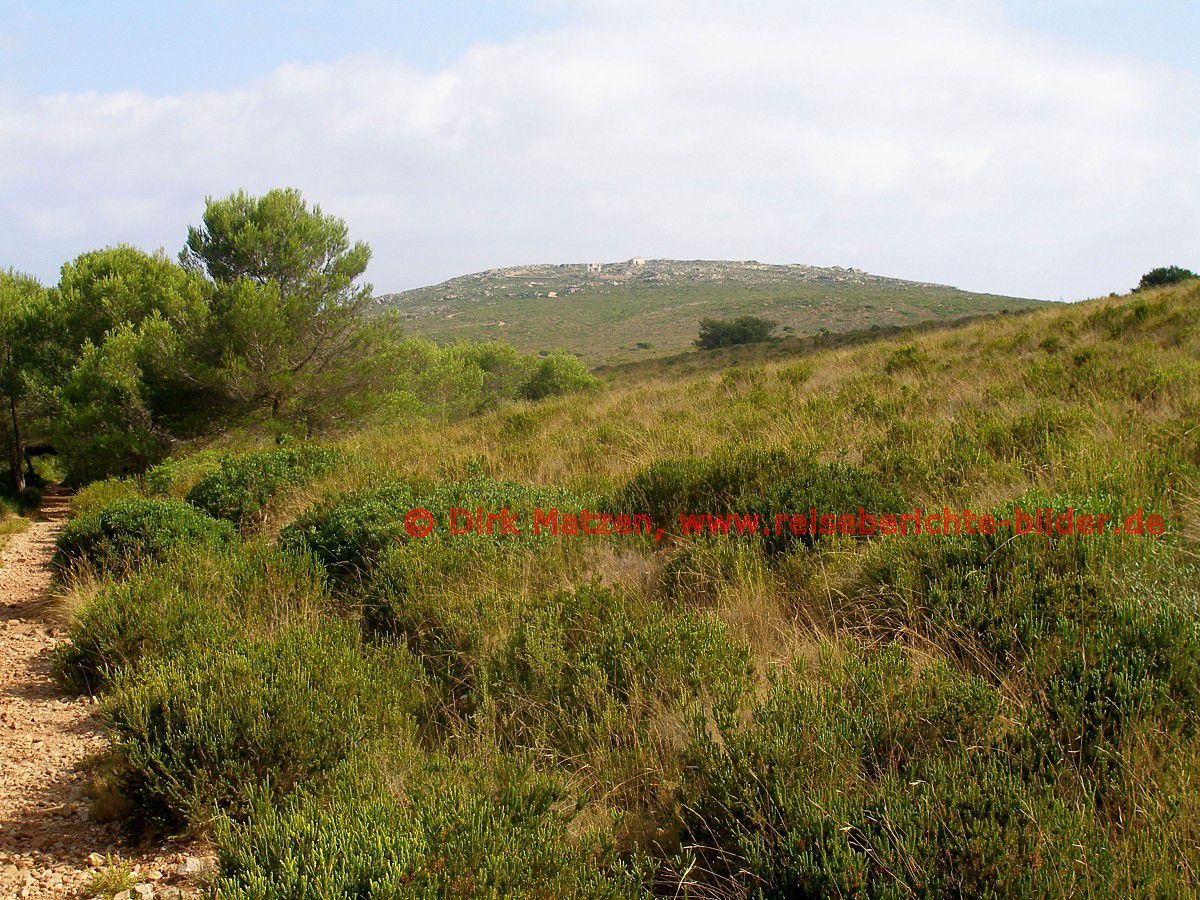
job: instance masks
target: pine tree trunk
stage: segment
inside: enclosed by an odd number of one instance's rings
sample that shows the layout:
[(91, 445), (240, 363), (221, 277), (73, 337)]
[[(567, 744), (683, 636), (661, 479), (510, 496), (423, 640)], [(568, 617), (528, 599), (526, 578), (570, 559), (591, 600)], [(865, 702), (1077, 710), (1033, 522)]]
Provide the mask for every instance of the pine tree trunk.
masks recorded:
[(19, 424), (15, 395), (10, 394), (9, 399), (11, 422), (10, 464), (12, 485), (17, 494), (25, 490), (26, 480), (24, 468), (24, 449)]

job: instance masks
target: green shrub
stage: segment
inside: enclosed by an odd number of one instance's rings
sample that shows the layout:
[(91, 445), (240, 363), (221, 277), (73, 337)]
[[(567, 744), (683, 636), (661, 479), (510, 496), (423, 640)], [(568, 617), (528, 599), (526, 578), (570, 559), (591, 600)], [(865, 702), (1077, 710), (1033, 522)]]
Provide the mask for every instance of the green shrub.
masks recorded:
[(382, 736), (401, 737), (409, 732), (411, 713), (421, 705), (418, 671), (401, 648), (364, 648), (352, 628), (330, 623), (319, 626), (290, 626), (267, 638), (245, 638), (228, 644), (199, 647), (139, 666), (106, 701), (105, 714), (113, 736), (119, 788), (140, 815), (173, 827), (202, 820), (218, 808), (236, 815), (244, 813), (250, 796), (266, 791), (278, 799), (297, 785), (319, 777), (348, 758), (369, 751)]
[(681, 516), (738, 514), (759, 516), (759, 526), (754, 532), (769, 552), (781, 552), (799, 541), (809, 546), (819, 537), (806, 526), (799, 535), (790, 528), (790, 520), (781, 526), (776, 515), (808, 517), (813, 508), (821, 515), (857, 515), (860, 508), (873, 515), (903, 512), (908, 502), (897, 488), (864, 469), (840, 463), (825, 464), (781, 450), (720, 449), (708, 458), (666, 459), (654, 463), (634, 475), (609, 503), (614, 509), (649, 514), (658, 526), (678, 530)]
[[(880, 597), (912, 626), (1001, 677), (1019, 674), (1033, 696), (1034, 725), (1045, 733), (1036, 750), (1046, 764), (1082, 766), (1102, 794), (1119, 774), (1119, 749), (1131, 726), (1147, 722), (1167, 728), (1191, 727), (1200, 697), (1200, 629), (1189, 593), (1198, 581), (1195, 571), (1166, 563), (1167, 553), (1152, 539), (1138, 535), (1014, 536), (1008, 528), (993, 534), (902, 541), (881, 557), (873, 577), (880, 586)], [(1027, 512), (1040, 507), (1101, 513), (1118, 508), (1116, 502), (1106, 497), (1073, 499), (1029, 496), (995, 514), (1011, 520), (1015, 506)]]
[(584, 363), (565, 351), (557, 351), (537, 361), (529, 378), (520, 390), (520, 396), (525, 399), (534, 401), (554, 396), (577, 392), (595, 387), (599, 384), (598, 380), (592, 375)]
[(111, 478), (92, 483), (82, 488), (71, 497), (71, 513), (74, 518), (84, 517), (100, 511), (104, 507), (123, 499), (137, 497), (141, 495), (136, 482), (130, 479)]
[[(553, 747), (556, 754), (567, 757), (598, 748), (634, 750), (645, 740), (648, 723), (665, 709), (679, 711), (705, 702), (733, 708), (748, 686), (750, 662), (748, 649), (715, 617), (689, 612), (668, 613), (651, 600), (624, 597), (594, 584), (537, 598), (514, 614), (500, 641), (487, 641), (488, 619), (475, 621), (474, 653), (480, 669), (474, 676), (477, 698), (485, 698), (490, 712), (504, 728), (499, 739), (516, 747)], [(500, 645), (481, 654), (489, 643)]]
[[(805, 461), (796, 464), (765, 491), (757, 506), (752, 506), (771, 530), (764, 538), (765, 548), (772, 553), (780, 553), (799, 543), (810, 547), (825, 533), (819, 516), (855, 516), (857, 528), (860, 510), (864, 512), (863, 525), (869, 524), (866, 516), (874, 517), (877, 529), (881, 515), (902, 513), (910, 509), (909, 500), (896, 486), (861, 468), (846, 464)], [(815, 508), (819, 532), (815, 535), (807, 525), (801, 534), (794, 533), (789, 523), (781, 526), (776, 517), (780, 515), (810, 516)]]
[(703, 350), (709, 350), (732, 346), (766, 341), (777, 326), (776, 322), (750, 315), (745, 315), (726, 320), (707, 318), (701, 319), (699, 335), (695, 343), (696, 347)]
[[(1101, 883), (1116, 874), (1103, 828), (1084, 813), (1060, 803), (1046, 784), (1026, 781), (1000, 750), (1008, 714), (997, 693), (981, 681), (957, 675), (942, 661), (918, 669), (895, 647), (879, 653), (827, 661), (816, 674), (801, 672), (779, 682), (748, 724), (727, 717), (713, 734), (697, 727), (681, 791), (684, 850), (675, 861), (675, 888), (706, 897), (714, 889), (766, 897), (819, 896), (1070, 896), (1081, 890), (1089, 877)], [(1090, 848), (1086, 874), (1077, 864), (1079, 845)]]
[(324, 789), (305, 789), (281, 804), (269, 798), (258, 801), (245, 825), (221, 821), (217, 831), (220, 871), (215, 890), (226, 900), (332, 900), (368, 897), (517, 897), (612, 898), (641, 896), (638, 880), (616, 868), (612, 853), (592, 837), (572, 835), (560, 811), (563, 795), (553, 782), (526, 773), (525, 768), (513, 763), (497, 774), (436, 760), (407, 769), (399, 786), (396, 777), (361, 765), (345, 765)]
[(306, 446), (255, 452), (223, 458), (219, 466), (201, 477), (187, 493), (186, 500), (216, 518), (227, 520), (242, 528), (260, 523), (267, 506), (277, 496), (305, 485), (345, 461), (345, 456), (339, 451), (325, 448)]
[(280, 533), (280, 546), (294, 552), (311, 553), (330, 574), (339, 577), (361, 576), (371, 571), (388, 548), (403, 542), (410, 537), (404, 527), (405, 515), (417, 505), (416, 493), (412, 485), (397, 482), (386, 486), (347, 493), (307, 510)]
[(1169, 266), (1156, 268), (1143, 275), (1138, 286), (1137, 290), (1142, 290), (1173, 285), (1200, 278), (1196, 273), (1179, 266)]
[(485, 622), (490, 616), (475, 604), (490, 603), (492, 598), (481, 596), (453, 597), (472, 582), (507, 583), (520, 578), (517, 555), (505, 554), (495, 543), (431, 538), (411, 541), (390, 549), (381, 556), (369, 585), (361, 594), (364, 626), (370, 634), (403, 635), (419, 656), (457, 657), (470, 648), (446, 635), (447, 622), (465, 610), (473, 610), (469, 616)]
[[(460, 480), (431, 484), (396, 482), (382, 487), (347, 493), (309, 509), (280, 533), (281, 545), (295, 552), (311, 552), (332, 575), (345, 577), (366, 575), (377, 565), (386, 550), (415, 540), (405, 527), (405, 517), (414, 507), (429, 511), (435, 519), (434, 531), (417, 539), (423, 547), (454, 538), (447, 533), (451, 509), (498, 511), (503, 507), (526, 519), (536, 507), (578, 509), (580, 504), (568, 492), (477, 476)], [(453, 542), (484, 546), (506, 542), (506, 536), (497, 531), (492, 534), (465, 534)]]
[(928, 356), (923, 350), (912, 344), (908, 344), (900, 347), (890, 354), (884, 365), (885, 372), (892, 374), (908, 370), (924, 371), (930, 362)]
[(167, 460), (149, 469), (141, 479), (147, 494), (183, 499), (201, 478), (219, 467), (225, 455), (213, 450), (207, 450)]
[(58, 575), (63, 576), (76, 569), (89, 568), (98, 571), (127, 572), (146, 562), (163, 558), (168, 554), (183, 548), (204, 548), (214, 551), (226, 549), (236, 538), (235, 532), (228, 523), (217, 521), (187, 504), (172, 500), (154, 500), (132, 497), (105, 506), (97, 511), (69, 522), (58, 539), (52, 566)]
[(206, 646), (218, 647), (236, 640), (248, 629), (265, 632), (292, 622), (313, 622), (328, 605), (320, 574), (308, 559), (291, 557), (266, 548), (249, 547), (217, 558), (201, 551), (181, 552), (167, 561), (143, 567), (124, 582), (107, 581), (79, 612), (69, 629), (69, 639), (57, 652), (56, 671), (61, 681), (74, 690), (91, 693), (107, 689), (127, 671), (147, 660), (159, 660)]
[(55, 661), (56, 675), (70, 688), (79, 692), (93, 694), (107, 688), (126, 671), (146, 658), (169, 657), (190, 649), (221, 646), (236, 638), (240, 632), (228, 609), (206, 596), (179, 592), (166, 579), (156, 578), (108, 583), (81, 613), (70, 629), (70, 640), (59, 649)]
[(658, 526), (676, 527), (678, 515), (748, 511), (741, 505), (750, 499), (753, 507), (783, 473), (797, 463), (785, 450), (766, 451), (720, 448), (707, 458), (671, 458), (659, 460), (633, 475), (618, 493), (611, 505), (621, 511), (649, 514)]

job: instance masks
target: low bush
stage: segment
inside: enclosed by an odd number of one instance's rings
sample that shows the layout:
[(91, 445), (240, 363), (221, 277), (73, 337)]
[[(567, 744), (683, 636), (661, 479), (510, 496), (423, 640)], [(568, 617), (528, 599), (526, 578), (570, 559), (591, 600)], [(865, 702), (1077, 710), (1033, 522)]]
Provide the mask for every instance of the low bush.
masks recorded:
[[(471, 578), (441, 562), (437, 577), (414, 577), (411, 570), (429, 564), (425, 544), (415, 554), (389, 554), (366, 596), (367, 623), (376, 633), (396, 636), (420, 659), (439, 698), (427, 727), (433, 732), (473, 746), (479, 735), (487, 735), (487, 745), (518, 752), (528, 750), (578, 773), (609, 805), (659, 815), (668, 799), (664, 783), (672, 778), (668, 763), (688, 713), (712, 706), (734, 708), (750, 686), (750, 657), (744, 642), (713, 615), (666, 610), (652, 598), (626, 595), (592, 584), (569, 591), (551, 590), (521, 597), (502, 586), (482, 590), (472, 586)], [(500, 583), (509, 583), (526, 569), (519, 564), (506, 570), (494, 565), (486, 568)], [(499, 564), (512, 563), (512, 556), (502, 555)]]
[(372, 897), (499, 897), (614, 898), (642, 896), (638, 879), (623, 869), (595, 836), (573, 834), (562, 812), (563, 794), (554, 782), (530, 774), (518, 762), (484, 771), (436, 759), (420, 765), (408, 764), (402, 778), (359, 764), (344, 765), (326, 788), (302, 790), (280, 805), (268, 797), (256, 803), (245, 825), (222, 820), (217, 833), (221, 874), (215, 886), (220, 896), (231, 900), (333, 900)]
[(120, 500), (139, 497), (141, 493), (136, 482), (131, 479), (110, 478), (92, 483), (82, 488), (71, 497), (71, 513), (73, 518), (84, 517), (98, 512), (105, 507)]
[(171, 657), (206, 645), (218, 647), (235, 641), (249, 630), (264, 633), (290, 623), (313, 623), (329, 604), (320, 573), (308, 559), (288, 556), (264, 547), (248, 547), (216, 557), (201, 550), (180, 552), (167, 561), (146, 566), (124, 581), (106, 581), (78, 612), (69, 629), (69, 639), (58, 649), (55, 669), (61, 681), (73, 690), (92, 693), (108, 689), (119, 677), (144, 661)]
[[(665, 611), (650, 599), (625, 597), (594, 584), (537, 598), (519, 610), (487, 653), (475, 653), (479, 670), (474, 679), (477, 698), (485, 698), (490, 712), (502, 726), (501, 742), (514, 747), (553, 747), (555, 753), (568, 758), (580, 752), (635, 750), (648, 739), (648, 724), (658, 715), (711, 704), (733, 709), (749, 684), (750, 660), (747, 648), (716, 618), (702, 613)], [(473, 642), (476, 647), (489, 646), (482, 633)], [(481, 632), (489, 626), (485, 618), (473, 623)]]
[[(817, 896), (1072, 896), (1091, 882), (1106, 884), (1119, 874), (1133, 882), (1150, 874), (1148, 865), (1136, 871), (1137, 860), (1118, 862), (1102, 824), (1086, 810), (1063, 803), (1049, 784), (1029, 779), (1002, 751), (1013, 713), (982, 680), (957, 675), (944, 661), (917, 667), (896, 646), (880, 652), (826, 661), (816, 673), (799, 672), (779, 682), (748, 724), (727, 717), (713, 734), (697, 726), (681, 790), (684, 851), (676, 858), (669, 886), (685, 894), (708, 896), (716, 892), (768, 897)], [(1080, 862), (1079, 846), (1091, 848), (1086, 862)]]
[(777, 322), (750, 315), (746, 315), (727, 320), (708, 318), (701, 319), (699, 334), (694, 346), (702, 350), (710, 350), (719, 348), (766, 341), (777, 326)]
[(119, 573), (127, 572), (146, 562), (165, 558), (169, 553), (185, 548), (202, 548), (214, 551), (224, 550), (234, 542), (236, 535), (229, 523), (217, 521), (188, 504), (172, 500), (154, 500), (130, 497), (105, 506), (97, 511), (70, 521), (58, 539), (52, 567), (60, 577), (81, 568)]
[[(493, 543), (456, 540), (435, 539), (408, 542), (390, 549), (381, 556), (368, 586), (359, 593), (364, 625), (369, 633), (381, 635), (402, 635), (420, 656), (459, 657), (470, 648), (460, 640), (451, 638), (445, 633), (449, 622), (459, 615), (466, 615), (469, 620), (491, 621), (496, 626), (501, 605), (491, 594), (498, 586), (507, 585), (521, 576), (520, 564), (524, 557), (517, 554), (506, 554)], [(494, 605), (490, 612), (476, 604)]]
[(199, 480), (219, 467), (226, 455), (214, 450), (207, 450), (170, 459), (150, 468), (142, 477), (142, 483), (146, 492), (151, 495), (183, 499)]
[(170, 657), (191, 649), (224, 645), (239, 636), (240, 630), (227, 609), (207, 596), (180, 592), (166, 579), (156, 577), (109, 583), (90, 601), (71, 626), (69, 641), (58, 650), (55, 661), (56, 674), (66, 686), (81, 693), (95, 694), (111, 686), (116, 679), (146, 658)]
[(291, 552), (311, 553), (331, 575), (343, 578), (368, 574), (378, 562), (385, 550), (406, 540), (409, 536), (404, 527), (405, 516), (416, 504), (416, 494), (413, 485), (397, 482), (382, 487), (350, 492), (308, 509), (280, 533), (280, 545)]
[(402, 648), (364, 648), (351, 627), (329, 623), (318, 626), (289, 626), (270, 636), (196, 648), (143, 664), (121, 682), (104, 707), (111, 732), (120, 790), (140, 816), (173, 828), (206, 820), (215, 810), (244, 815), (251, 797), (266, 792), (277, 800), (297, 785), (320, 777), (350, 757), (369, 753), (381, 738), (402, 739), (421, 700), (419, 671)]
[(675, 527), (679, 515), (747, 511), (739, 505), (747, 500), (760, 498), (771, 488), (782, 472), (790, 469), (797, 462), (786, 450), (761, 451), (722, 447), (708, 457), (668, 458), (657, 461), (633, 475), (618, 493), (611, 505), (624, 511), (649, 514), (659, 526)]
[(579, 359), (563, 351), (557, 351), (541, 359), (534, 365), (529, 378), (520, 390), (520, 396), (525, 399), (535, 401), (554, 396), (582, 391), (598, 386), (599, 382)]
[(331, 470), (347, 458), (339, 451), (319, 447), (306, 446), (255, 452), (222, 458), (219, 466), (201, 477), (187, 493), (186, 500), (215, 518), (227, 520), (243, 529), (261, 522), (267, 506), (276, 497), (302, 486)]
[(813, 508), (820, 515), (857, 515), (860, 508), (873, 515), (905, 512), (909, 502), (897, 488), (864, 469), (840, 463), (827, 464), (779, 450), (720, 449), (707, 459), (663, 459), (635, 474), (608, 504), (613, 508), (649, 514), (658, 526), (677, 531), (681, 517), (734, 514), (759, 516), (759, 525), (752, 533), (760, 537), (767, 552), (778, 553), (798, 542), (811, 546), (822, 534), (819, 521), (816, 534), (810, 527), (791, 529), (790, 520), (781, 527), (775, 517), (794, 515), (807, 520)]
[[(882, 600), (912, 626), (996, 677), (1019, 677), (1032, 695), (1033, 725), (1044, 733), (1035, 746), (1041, 764), (1084, 768), (1099, 801), (1120, 774), (1120, 749), (1131, 728), (1146, 723), (1169, 730), (1193, 727), (1200, 696), (1200, 630), (1189, 595), (1199, 580), (1194, 569), (1174, 563), (1154, 539), (1137, 535), (1013, 535), (1008, 528), (995, 533), (902, 541), (880, 557), (874, 576)], [(1027, 512), (1039, 507), (1100, 513), (1117, 505), (1109, 498), (1048, 498), (1032, 495), (995, 514), (1011, 520), (1015, 506)]]
[[(429, 511), (436, 522), (432, 533), (419, 539), (423, 547), (455, 537), (447, 534), (451, 509), (498, 511), (503, 507), (527, 520), (536, 507), (578, 508), (579, 502), (563, 491), (476, 476), (442, 483), (415, 483), (397, 482), (377, 488), (347, 493), (311, 508), (280, 533), (280, 545), (294, 552), (310, 552), (336, 577), (362, 577), (377, 565), (386, 550), (414, 540), (405, 527), (405, 517), (414, 507)], [(481, 547), (508, 542), (498, 528), (492, 534), (464, 534), (454, 543), (470, 543)]]

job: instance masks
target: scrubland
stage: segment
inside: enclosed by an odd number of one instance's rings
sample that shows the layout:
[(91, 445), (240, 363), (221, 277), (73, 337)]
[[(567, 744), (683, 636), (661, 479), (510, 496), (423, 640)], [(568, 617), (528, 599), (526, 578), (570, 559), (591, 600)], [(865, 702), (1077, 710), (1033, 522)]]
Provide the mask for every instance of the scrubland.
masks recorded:
[[(70, 638), (56, 661), (64, 685), (102, 695), (112, 748), (95, 774), (102, 811), (140, 829), (197, 834), (216, 843), (223, 898), (530, 896), (1184, 896), (1200, 890), (1200, 626), (1197, 622), (1200, 454), (1200, 289), (1194, 283), (822, 351), (673, 371), (615, 370), (600, 390), (503, 407), (456, 422), (377, 427), (320, 447), (302, 444), (182, 454), (138, 479), (101, 481), (79, 492), (56, 562), (63, 603), (74, 612)], [(1067, 506), (1123, 517), (1140, 507), (1167, 517), (1167, 534), (691, 538), (672, 533), (672, 518), (682, 512), (806, 511), (813, 506), (834, 511)], [(667, 527), (664, 537), (408, 534), (405, 512), (508, 507), (651, 513)]]

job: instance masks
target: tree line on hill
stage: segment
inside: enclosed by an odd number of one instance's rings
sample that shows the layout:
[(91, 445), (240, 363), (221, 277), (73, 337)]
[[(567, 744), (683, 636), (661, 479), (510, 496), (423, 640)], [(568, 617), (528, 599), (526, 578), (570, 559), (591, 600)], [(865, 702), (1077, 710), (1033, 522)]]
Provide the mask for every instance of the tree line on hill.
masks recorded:
[(1158, 267), (1145, 274), (1141, 279), (1137, 291), (1169, 286), (1195, 279), (1200, 278), (1195, 272), (1182, 267), (1174, 266)]
[(577, 358), (561, 352), (530, 357), (501, 342), (444, 346), (405, 338), (394, 317), (373, 310), (372, 287), (361, 280), (372, 254), (365, 242), (351, 242), (345, 221), (308, 204), (297, 190), (280, 189), (256, 198), (243, 192), (207, 201), (201, 224), (190, 228), (178, 260), (123, 245), (87, 252), (62, 267), (58, 284), (49, 288), (16, 271), (0, 271), (0, 381), (9, 489), (25, 492), (37, 455), (56, 454), (68, 479), (76, 484), (107, 476), (138, 474), (166, 456), (177, 443), (245, 427), (266, 430), (280, 440), (388, 416), (426, 414), (451, 417), (478, 411), (503, 399), (537, 399), (590, 386), (595, 380)]

